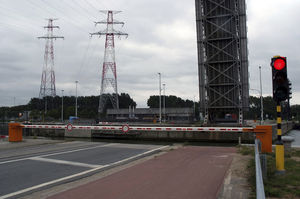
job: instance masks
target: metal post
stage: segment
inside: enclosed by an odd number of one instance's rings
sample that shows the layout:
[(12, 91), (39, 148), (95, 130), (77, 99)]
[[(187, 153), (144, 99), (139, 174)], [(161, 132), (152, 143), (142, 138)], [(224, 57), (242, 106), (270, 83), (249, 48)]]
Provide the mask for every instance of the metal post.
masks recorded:
[(276, 164), (277, 172), (279, 173), (283, 173), (285, 172), (284, 165), (284, 146), (281, 138), (282, 134), (281, 125), (281, 105), (279, 101), (277, 101), (277, 138), (275, 152), (276, 150)]
[(159, 118), (161, 124), (162, 115), (161, 112), (161, 73), (158, 73), (159, 77)]
[(75, 117), (77, 117), (77, 87), (78, 81), (75, 81), (76, 85), (76, 97), (75, 101), (76, 99), (75, 106)]
[(63, 115), (63, 99), (64, 95), (63, 94), (64, 90), (60, 90), (62, 91), (62, 104), (61, 117), (61, 121), (64, 122)]
[(164, 122), (166, 122), (166, 106), (165, 99), (166, 101), (165, 90), (165, 85), (167, 84), (163, 84), (163, 108)]
[(194, 110), (194, 121), (196, 121), (196, 108), (195, 95), (194, 98), (193, 106)]
[(47, 96), (45, 96), (45, 116), (47, 112)]
[(262, 85), (261, 70), (261, 66), (259, 66), (260, 78), (260, 92), (261, 106), (261, 126), (263, 123), (263, 102), (262, 89)]

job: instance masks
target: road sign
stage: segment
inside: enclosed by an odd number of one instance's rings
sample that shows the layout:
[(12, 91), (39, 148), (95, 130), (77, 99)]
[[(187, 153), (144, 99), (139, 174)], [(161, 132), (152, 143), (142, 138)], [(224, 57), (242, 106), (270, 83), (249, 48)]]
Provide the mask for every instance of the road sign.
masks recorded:
[(69, 125), (68, 123), (66, 127), (68, 131), (72, 131), (73, 127), (72, 124), (69, 123)]
[(125, 133), (129, 132), (129, 126), (127, 125), (123, 125), (122, 128), (122, 132)]

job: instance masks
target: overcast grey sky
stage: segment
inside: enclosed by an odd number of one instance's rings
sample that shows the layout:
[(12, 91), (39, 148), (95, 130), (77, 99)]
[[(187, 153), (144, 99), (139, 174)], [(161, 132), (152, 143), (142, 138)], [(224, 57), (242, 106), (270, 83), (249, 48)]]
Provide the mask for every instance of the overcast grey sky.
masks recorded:
[[(0, 0), (0, 106), (10, 106), (14, 104), (14, 97), (16, 105), (25, 104), (33, 97), (38, 97), (43, 64), (45, 40), (38, 40), (37, 36), (42, 36), (47, 33), (43, 28), (47, 23), (46, 18), (59, 18), (53, 24), (60, 26), (60, 30), (55, 30), (53, 34), (64, 36), (66, 40), (56, 40), (54, 45), (55, 53), (55, 70), (57, 94), (61, 96), (61, 89), (65, 90), (64, 94), (70, 96), (75, 94), (75, 81), (78, 80), (78, 94), (86, 96), (91, 95), (99, 95), (105, 37), (89, 37), (89, 33), (104, 29), (104, 25), (94, 27), (94, 21), (104, 20), (106, 16), (97, 10), (122, 10), (114, 18), (125, 22), (124, 27), (118, 27), (118, 29), (129, 34), (127, 39), (116, 39), (116, 59), (118, 79), (118, 91), (130, 94), (140, 107), (146, 107), (146, 100), (152, 95), (158, 95), (158, 72), (162, 73), (162, 83), (166, 83), (166, 95), (175, 95), (185, 99), (198, 100), (198, 79), (195, 10), (195, 0), (129, 0), (75, 0)], [(300, 104), (300, 63), (299, 51), (300, 45), (300, 31), (298, 26), (300, 19), (300, 0), (294, 0), (263, 0), (247, 0), (247, 15), (250, 85), (250, 89), (259, 89), (259, 65), (262, 65), (263, 85), (263, 96), (271, 95), (272, 90), (270, 60), (272, 56), (277, 55), (287, 56), (288, 61), (288, 74), (293, 86), (293, 93), (292, 104)], [(258, 95), (258, 91), (250, 90), (251, 95)]]

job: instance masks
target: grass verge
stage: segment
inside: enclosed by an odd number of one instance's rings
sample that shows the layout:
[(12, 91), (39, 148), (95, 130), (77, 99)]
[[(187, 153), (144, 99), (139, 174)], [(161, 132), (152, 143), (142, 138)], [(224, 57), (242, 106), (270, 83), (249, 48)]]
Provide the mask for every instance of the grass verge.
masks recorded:
[[(300, 198), (300, 149), (292, 149), (292, 152), (285, 152), (285, 174), (278, 175), (276, 172), (276, 166), (275, 153), (267, 154), (267, 177), (264, 181), (264, 185), (265, 193), (266, 197), (279, 198)], [(238, 148), (239, 152), (244, 155), (251, 155), (253, 158), (249, 161), (248, 166), (248, 181), (251, 187), (252, 193), (250, 194), (250, 198), (256, 198), (255, 162), (254, 157), (254, 147), (245, 147), (243, 146)]]

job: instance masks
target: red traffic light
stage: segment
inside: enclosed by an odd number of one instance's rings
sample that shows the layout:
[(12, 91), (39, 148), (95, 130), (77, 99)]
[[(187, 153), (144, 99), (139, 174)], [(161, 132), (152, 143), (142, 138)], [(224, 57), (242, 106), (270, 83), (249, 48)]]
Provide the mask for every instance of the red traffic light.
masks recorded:
[(284, 69), (286, 65), (286, 60), (285, 62), (284, 58), (277, 58), (277, 60), (276, 58), (273, 64), (273, 65), (276, 70), (280, 70)]

